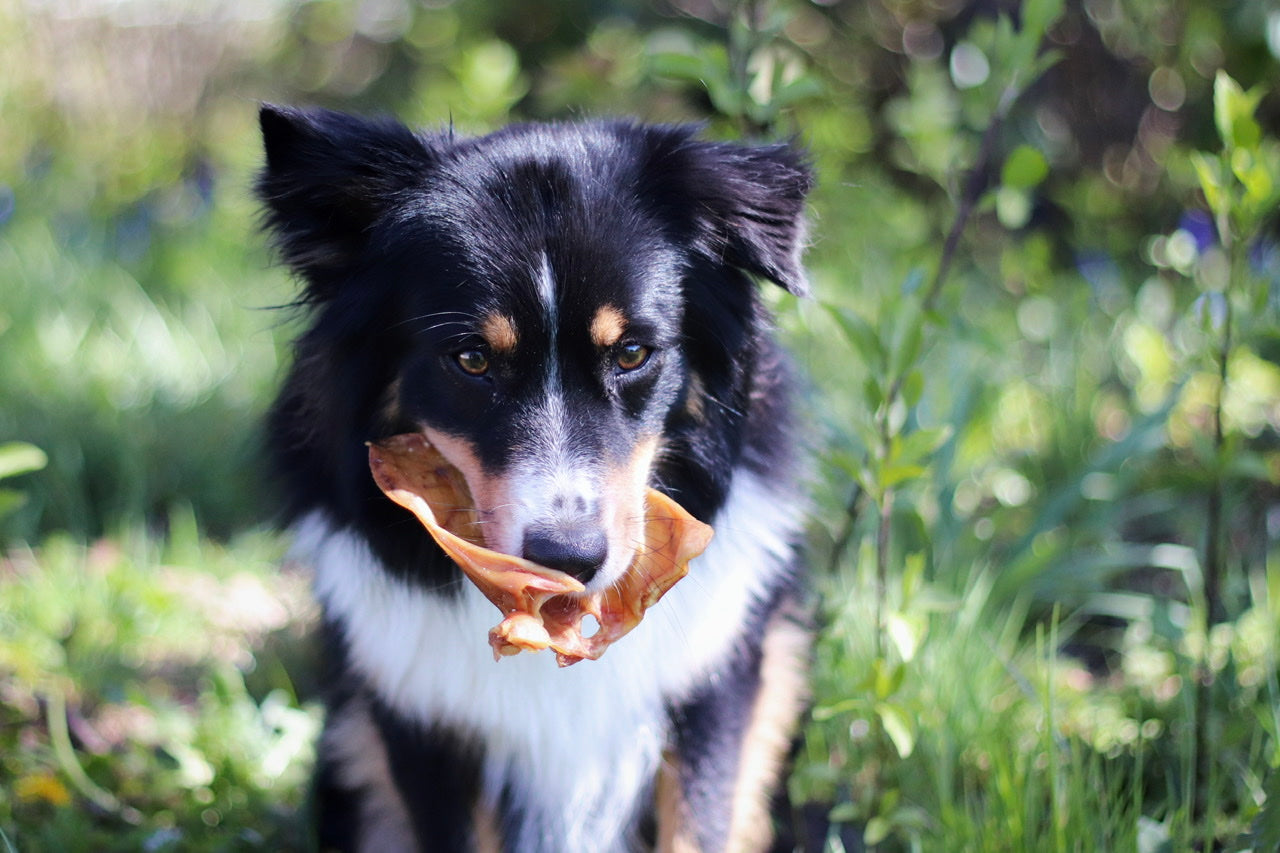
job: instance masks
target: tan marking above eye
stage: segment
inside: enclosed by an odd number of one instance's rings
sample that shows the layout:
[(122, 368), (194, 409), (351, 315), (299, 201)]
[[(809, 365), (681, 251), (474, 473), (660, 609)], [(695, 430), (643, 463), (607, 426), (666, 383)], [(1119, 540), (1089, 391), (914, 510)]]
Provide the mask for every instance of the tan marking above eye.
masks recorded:
[(627, 327), (626, 319), (620, 310), (610, 305), (604, 305), (598, 309), (590, 324), (590, 334), (592, 342), (599, 348), (606, 348), (615, 345), (623, 336)]
[(515, 349), (518, 342), (518, 336), (514, 323), (511, 318), (501, 314), (495, 313), (486, 316), (483, 320), (480, 327), (480, 333), (494, 352), (510, 353)]

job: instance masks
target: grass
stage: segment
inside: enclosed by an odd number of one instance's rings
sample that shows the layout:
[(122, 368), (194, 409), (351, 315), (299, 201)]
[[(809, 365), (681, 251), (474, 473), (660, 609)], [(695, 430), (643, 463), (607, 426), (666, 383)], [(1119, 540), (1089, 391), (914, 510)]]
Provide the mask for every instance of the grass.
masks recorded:
[(135, 531), (84, 545), (63, 536), (50, 537), (37, 549), (14, 549), (0, 563), (0, 667), (6, 672), (0, 714), (0, 824), (17, 850), (139, 850), (300, 849), (306, 837), (298, 818), (319, 721), (318, 708), (302, 703), (291, 673), (308, 671), (306, 633), (313, 614), (305, 581), (298, 574), (278, 571), (282, 550), (276, 536), (253, 533), (221, 546), (199, 535), (189, 516), (177, 519), (164, 540)]
[[(23, 508), (0, 518), (0, 538), (33, 542), (43, 530), (64, 530), (85, 539), (140, 523), (162, 523), (172, 506), (189, 505), (205, 531), (222, 538), (270, 512), (256, 468), (258, 439), (255, 412), (279, 379), (288, 313), (268, 310), (291, 299), (287, 275), (270, 265), (264, 249), (245, 251), (257, 212), (245, 185), (223, 187), (215, 203), (202, 201), (194, 177), (155, 193), (149, 205), (128, 205), (113, 218), (65, 205), (66, 188), (55, 172), (15, 186), (12, 215), (0, 225), (0, 272), (5, 282), (0, 328), (6, 350), (19, 356), (0, 361), (0, 436), (36, 443), (49, 455), (49, 465), (41, 474), (18, 481), (28, 500)], [(251, 112), (241, 117), (244, 158), (252, 141)], [(248, 175), (253, 168), (245, 161), (236, 174)]]
[[(826, 625), (815, 666), (816, 703), (791, 786), (796, 799), (838, 803), (831, 815), (881, 850), (1183, 850), (1202, 842), (1242, 848), (1266, 798), (1264, 766), (1274, 759), (1279, 576), (1256, 577), (1255, 605), (1205, 640), (1170, 626), (1188, 615), (1153, 609), (1131, 621), (1118, 645), (1121, 658), (1103, 672), (1063, 654), (1082, 622), (1057, 616), (1029, 630), (1025, 611), (992, 601), (993, 571), (977, 566), (954, 594), (924, 579), (918, 559), (886, 589), (882, 619), (889, 629), (877, 656), (874, 564), (863, 552), (855, 570), (823, 581)], [(251, 532), (223, 545), (199, 534), (190, 514), (177, 513), (163, 539), (135, 530), (85, 545), (59, 534), (35, 549), (12, 549), (0, 567), (0, 665), (7, 672), (0, 721), (0, 822), (16, 850), (135, 850), (303, 849), (307, 838), (300, 816), (319, 718), (311, 675), (315, 670), (306, 636), (315, 623), (304, 576), (280, 566), (283, 542), (273, 534)], [(1205, 648), (1217, 676), (1214, 705), (1220, 753), (1209, 791), (1211, 821), (1192, 822), (1185, 791), (1192, 736), (1188, 721), (1194, 662)]]
[[(1132, 684), (1118, 678), (1105, 679), (1059, 653), (1062, 627), (1056, 621), (1027, 637), (1022, 616), (990, 605), (991, 574), (979, 573), (960, 597), (941, 597), (924, 588), (909, 605), (892, 613), (894, 658), (903, 672), (877, 684), (872, 583), (868, 577), (823, 596), (839, 604), (819, 652), (818, 704), (807, 734), (806, 753), (792, 785), (798, 796), (846, 802), (832, 814), (852, 821), (865, 840), (886, 849), (1009, 851), (1160, 849), (1156, 842), (1188, 841), (1177, 796), (1152, 803), (1144, 779), (1157, 774), (1177, 774), (1177, 766), (1154, 767), (1185, 748), (1186, 732), (1171, 732), (1158, 709), (1145, 708)], [(1177, 697), (1162, 697), (1163, 714), (1177, 713)], [(1135, 660), (1150, 649), (1133, 649)], [(896, 584), (889, 597), (902, 596)]]

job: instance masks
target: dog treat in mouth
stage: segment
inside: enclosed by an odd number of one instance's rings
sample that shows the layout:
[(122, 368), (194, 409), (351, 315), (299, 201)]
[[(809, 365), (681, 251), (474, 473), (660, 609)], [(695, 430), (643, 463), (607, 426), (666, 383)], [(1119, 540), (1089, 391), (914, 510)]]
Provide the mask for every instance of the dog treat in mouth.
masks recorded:
[[(689, 561), (706, 549), (712, 536), (711, 528), (694, 518), (673, 500), (652, 488), (646, 491), (644, 542), (621, 579), (607, 590), (587, 593), (582, 583), (568, 574), (483, 547), (478, 520), (465, 479), (421, 433), (407, 433), (369, 444), (369, 463), (375, 482), (390, 499), (414, 513), (441, 547), (505, 617), (488, 635), (496, 660), (527, 650), (554, 649), (560, 667), (601, 656), (607, 647), (635, 627), (649, 608), (687, 573)], [(583, 635), (583, 619), (590, 614), (600, 627), (588, 637)]]

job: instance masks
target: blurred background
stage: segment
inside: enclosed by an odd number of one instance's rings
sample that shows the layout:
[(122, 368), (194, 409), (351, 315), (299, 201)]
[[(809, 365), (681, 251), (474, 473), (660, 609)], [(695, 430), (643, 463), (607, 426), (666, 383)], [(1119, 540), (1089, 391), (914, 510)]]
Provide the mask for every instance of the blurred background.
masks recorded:
[(1280, 844), (1280, 292), (1274, 212), (1280, 187), (1280, 6), (1266, 0), (520, 0), (0, 0), (0, 712), (0, 839), (13, 850), (307, 849), (306, 783), (319, 722), (307, 576), (286, 563), (258, 453), (260, 420), (288, 357), (294, 285), (266, 251), (250, 189), (261, 158), (255, 111), (262, 100), (394, 114), (412, 125), (480, 133), (512, 120), (632, 115), (651, 121), (700, 121), (714, 139), (798, 139), (816, 166), (810, 301), (768, 293), (806, 381), (815, 474), (811, 548), (820, 623), (814, 701), (789, 782), (796, 810), (781, 820), (814, 850), (1276, 849)]

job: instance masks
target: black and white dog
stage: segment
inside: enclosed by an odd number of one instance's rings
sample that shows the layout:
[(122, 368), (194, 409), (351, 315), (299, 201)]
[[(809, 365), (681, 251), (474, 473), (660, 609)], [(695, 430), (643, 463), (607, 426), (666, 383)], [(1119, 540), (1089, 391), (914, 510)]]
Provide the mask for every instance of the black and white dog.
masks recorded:
[[(360, 850), (706, 851), (767, 849), (772, 842), (770, 807), (803, 702), (808, 644), (798, 604), (804, 585), (796, 554), (802, 516), (787, 370), (753, 279), (763, 277), (795, 293), (807, 287), (800, 263), (810, 173), (798, 153), (787, 145), (750, 147), (697, 140), (690, 128), (616, 122), (516, 126), (479, 138), (413, 133), (396, 122), (268, 106), (260, 111), (267, 158), (257, 188), (282, 257), (302, 280), (309, 323), (270, 421), (271, 450), (284, 484), (299, 556), (314, 567), (330, 666), (327, 722), (320, 749), (317, 797), (322, 847)], [(641, 624), (599, 659), (560, 670), (549, 651), (494, 661), (486, 637), (499, 615), (411, 515), (380, 494), (368, 470), (366, 440), (419, 430), (466, 476), (490, 547), (573, 573), (594, 590), (616, 582), (633, 558), (644, 490), (656, 486), (715, 529), (715, 541)]]

